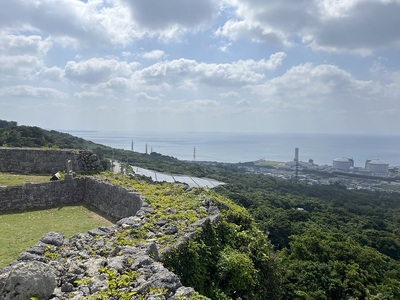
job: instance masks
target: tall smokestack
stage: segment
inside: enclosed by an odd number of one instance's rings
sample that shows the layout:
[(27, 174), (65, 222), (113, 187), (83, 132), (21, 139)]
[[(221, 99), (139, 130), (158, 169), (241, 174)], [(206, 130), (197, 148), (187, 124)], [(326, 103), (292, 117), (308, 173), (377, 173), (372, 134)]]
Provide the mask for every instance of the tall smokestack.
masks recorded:
[(294, 161), (296, 162), (295, 171), (295, 177), (296, 181), (298, 180), (298, 176), (299, 162), (299, 148), (295, 148), (295, 156)]
[(294, 161), (297, 162), (299, 161), (299, 148), (295, 148), (295, 156)]

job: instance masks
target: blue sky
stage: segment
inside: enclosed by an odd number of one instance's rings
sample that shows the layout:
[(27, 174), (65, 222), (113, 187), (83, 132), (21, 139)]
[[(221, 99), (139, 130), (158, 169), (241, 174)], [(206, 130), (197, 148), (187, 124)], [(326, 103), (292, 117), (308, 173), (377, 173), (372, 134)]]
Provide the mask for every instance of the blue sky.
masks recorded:
[(76, 130), (186, 131), (270, 132), (396, 134), (400, 125), (400, 0), (199, 0), (36, 0), (3, 0), (0, 15), (0, 119), (13, 120), (19, 123), (53, 129)]

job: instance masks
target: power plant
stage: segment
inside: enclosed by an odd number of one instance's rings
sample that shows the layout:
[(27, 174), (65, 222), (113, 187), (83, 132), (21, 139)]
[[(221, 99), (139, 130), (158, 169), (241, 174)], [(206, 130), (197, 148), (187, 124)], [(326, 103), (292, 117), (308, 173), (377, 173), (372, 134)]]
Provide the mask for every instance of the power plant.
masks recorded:
[(281, 166), (284, 169), (290, 169), (295, 171), (295, 178), (298, 179), (299, 170), (308, 170), (326, 172), (338, 172), (361, 175), (370, 176), (389, 176), (390, 172), (389, 164), (383, 160), (377, 159), (366, 159), (364, 167), (356, 167), (355, 163), (353, 158), (345, 157), (339, 157), (332, 160), (332, 166), (324, 165), (320, 165), (314, 164), (314, 160), (310, 159), (306, 162), (300, 161), (299, 156), (299, 148), (295, 147), (295, 156), (293, 160), (288, 162)]
[(351, 158), (341, 157), (333, 160), (333, 164), (332, 165), (333, 169), (335, 169), (343, 171), (349, 171), (351, 167), (354, 167), (354, 160)]
[(387, 162), (377, 159), (373, 159), (371, 160), (367, 160), (365, 164), (365, 169), (369, 170), (370, 173), (375, 174), (388, 174), (389, 172), (389, 165)]

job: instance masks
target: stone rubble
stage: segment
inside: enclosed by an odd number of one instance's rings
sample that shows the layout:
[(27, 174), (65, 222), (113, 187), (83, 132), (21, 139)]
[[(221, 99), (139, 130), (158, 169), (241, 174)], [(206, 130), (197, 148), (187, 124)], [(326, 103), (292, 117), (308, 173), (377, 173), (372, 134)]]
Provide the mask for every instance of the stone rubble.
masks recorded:
[[(203, 226), (209, 222), (217, 222), (219, 218), (219, 210), (211, 199), (205, 199), (202, 206), (210, 215), (181, 231), (164, 219), (155, 220), (153, 227), (145, 235), (146, 240), (142, 240), (132, 244), (123, 240), (127, 232), (134, 232), (138, 230), (149, 221), (152, 209), (144, 202), (142, 208), (133, 216), (121, 219), (114, 225), (107, 227), (100, 227), (84, 233), (79, 233), (68, 239), (60, 234), (52, 232), (46, 234), (33, 246), (29, 248), (20, 255), (17, 261), (0, 271), (0, 300), (25, 300), (32, 296), (37, 296), (41, 300), (46, 299), (55, 300), (102, 299), (106, 298), (90, 298), (90, 296), (108, 289), (110, 284), (107, 272), (113, 272), (119, 276), (134, 271), (137, 277), (124, 288), (128, 292), (133, 292), (131, 300), (140, 299), (188, 299), (195, 292), (193, 288), (183, 286), (177, 275), (171, 272), (162, 265), (160, 257), (166, 252), (193, 237), (198, 226)], [(176, 245), (162, 245), (155, 237), (168, 234), (176, 241)], [(116, 297), (111, 297), (107, 299), (119, 299)]]

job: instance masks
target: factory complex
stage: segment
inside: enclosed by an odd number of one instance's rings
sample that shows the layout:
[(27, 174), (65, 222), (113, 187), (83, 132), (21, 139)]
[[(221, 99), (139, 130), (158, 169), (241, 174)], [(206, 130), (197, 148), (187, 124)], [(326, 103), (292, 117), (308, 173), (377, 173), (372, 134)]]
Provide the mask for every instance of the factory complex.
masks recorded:
[(389, 165), (387, 162), (377, 159), (367, 159), (365, 163), (365, 168), (358, 168), (354, 167), (354, 162), (352, 158), (340, 157), (342, 158), (337, 158), (333, 160), (332, 169), (339, 171), (355, 173), (376, 175), (385, 176), (389, 176)]
[(332, 160), (332, 166), (326, 165), (316, 165), (311, 158), (308, 162), (298, 161), (291, 161), (283, 164), (278, 167), (288, 170), (299, 170), (306, 171), (304, 170), (315, 171), (328, 172), (333, 173), (333, 172), (353, 174), (357, 175), (374, 176), (383, 177), (400, 175), (399, 172), (399, 167), (389, 167), (388, 163), (382, 160), (378, 159), (370, 159), (366, 160), (364, 167), (354, 167), (354, 161), (352, 158), (340, 157)]
[(393, 176), (399, 176), (399, 167), (389, 167), (388, 163), (382, 160), (378, 159), (366, 159), (364, 167), (355, 167), (353, 158), (341, 157), (336, 158), (332, 160), (332, 166), (324, 165), (318, 165), (311, 159), (307, 162), (299, 161), (299, 149), (295, 147), (295, 156), (294, 160), (283, 164), (279, 167), (288, 170), (295, 170), (296, 173), (300, 170), (320, 171), (333, 173), (333, 172), (353, 174), (357, 175), (374, 176), (382, 177)]
[(239, 166), (247, 172), (258, 174), (263, 174), (290, 180), (296, 180), (310, 184), (320, 184), (325, 185), (338, 184), (349, 189), (364, 189), (374, 191), (388, 191), (400, 193), (400, 166), (390, 167), (388, 163), (382, 160), (376, 159), (366, 159), (364, 167), (355, 167), (353, 158), (339, 157), (332, 160), (332, 165), (318, 165), (311, 159), (306, 162), (298, 160), (298, 150), (296, 150), (295, 160), (284, 163), (280, 163), (261, 160)]

